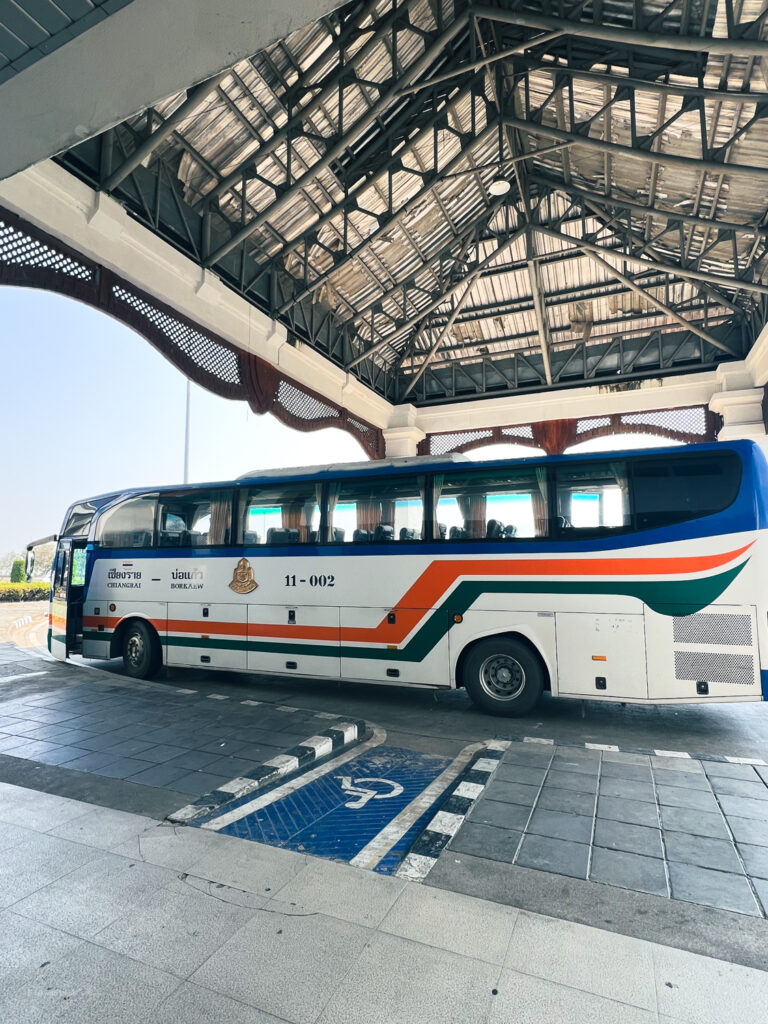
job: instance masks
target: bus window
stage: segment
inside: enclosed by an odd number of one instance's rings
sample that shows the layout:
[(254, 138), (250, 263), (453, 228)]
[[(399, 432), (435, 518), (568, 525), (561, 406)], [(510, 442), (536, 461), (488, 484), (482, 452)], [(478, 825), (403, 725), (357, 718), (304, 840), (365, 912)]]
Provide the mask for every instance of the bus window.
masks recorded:
[(87, 537), (92, 519), (97, 509), (97, 505), (91, 502), (81, 502), (71, 508), (65, 524), (61, 534), (62, 537)]
[(625, 530), (631, 527), (627, 465), (625, 461), (610, 461), (569, 464), (556, 466), (556, 482), (557, 531), (560, 535), (581, 534), (601, 534), (608, 531)]
[(684, 456), (656, 456), (638, 459), (632, 466), (634, 509), (636, 529), (654, 528), (697, 518), (724, 510), (736, 499), (741, 481), (741, 461), (733, 451), (688, 453)]
[(318, 542), (320, 523), (320, 508), (319, 501), (321, 486), (310, 481), (296, 484), (274, 484), (244, 489), (240, 494), (238, 519), (243, 543), (247, 546), (255, 545), (312, 544)]
[(332, 483), (329, 489), (329, 518), (332, 526), (334, 542), (369, 543), (405, 543), (423, 540), (424, 531), (424, 505), (425, 477), (419, 476), (381, 480), (355, 480)]
[(200, 490), (160, 494), (158, 502), (159, 509), (158, 522), (158, 547), (184, 547), (207, 546), (230, 543), (231, 497), (231, 490), (217, 490), (210, 491)]
[(433, 529), (435, 539), (445, 539), (449, 541), (480, 539), (507, 541), (517, 538), (532, 538), (546, 536), (548, 531), (547, 480), (545, 467), (518, 467), (513, 469), (487, 471), (477, 470), (446, 474), (436, 474), (434, 478), (435, 520)]
[(98, 521), (96, 539), (101, 546), (111, 548), (147, 548), (153, 545), (154, 526), (157, 495), (145, 495), (128, 499), (104, 513)]

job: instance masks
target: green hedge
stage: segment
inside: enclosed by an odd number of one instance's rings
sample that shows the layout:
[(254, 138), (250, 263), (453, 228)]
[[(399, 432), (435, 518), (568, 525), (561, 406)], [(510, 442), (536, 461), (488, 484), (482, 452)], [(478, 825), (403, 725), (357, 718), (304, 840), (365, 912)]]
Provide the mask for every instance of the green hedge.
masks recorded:
[(32, 583), (0, 583), (0, 602), (49, 600), (50, 596), (50, 584), (46, 582), (34, 582)]

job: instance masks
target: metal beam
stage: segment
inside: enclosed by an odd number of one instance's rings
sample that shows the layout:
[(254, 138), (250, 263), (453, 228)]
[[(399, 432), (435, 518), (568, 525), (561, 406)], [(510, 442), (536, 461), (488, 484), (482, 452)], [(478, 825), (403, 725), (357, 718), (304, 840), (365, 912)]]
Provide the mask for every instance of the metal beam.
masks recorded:
[(663, 270), (683, 278), (695, 281), (703, 281), (727, 290), (746, 290), (768, 295), (768, 285), (747, 281), (737, 278), (732, 279), (690, 268), (644, 259), (629, 253), (594, 244), (582, 239), (573, 237), (537, 224), (533, 227), (540, 233), (593, 253), (611, 255), (628, 263), (639, 265), (646, 269)]
[(533, 258), (534, 239), (530, 227), (527, 232), (528, 270), (532, 296), (535, 312), (537, 330), (547, 384), (552, 386), (552, 374), (550, 360), (550, 352), (551, 342), (549, 327), (538, 265)]
[(146, 138), (120, 166), (113, 171), (101, 185), (102, 190), (111, 192), (149, 156), (164, 141), (188, 118), (193, 114), (206, 102), (208, 98), (231, 73), (227, 70), (200, 84), (188, 92), (187, 97), (175, 111), (163, 122), (161, 126)]
[[(703, 52), (736, 57), (768, 58), (768, 41), (734, 37), (685, 36), (672, 33), (657, 33), (610, 27), (601, 23), (581, 22), (525, 12), (518, 9), (510, 10), (482, 5), (475, 5), (470, 9), (473, 17), (544, 31), (559, 31), (565, 35), (591, 39), (623, 46), (661, 49), (667, 51), (676, 50), (699, 54)], [(742, 25), (739, 30), (746, 31), (751, 26)]]
[[(365, 239), (328, 270), (322, 273), (280, 309), (280, 313), (284, 312), (288, 305), (310, 295), (320, 287), (332, 276), (344, 267), (383, 234), (389, 231), (397, 224), (440, 183), (441, 176), (433, 173), (427, 184), (417, 192), (395, 213), (388, 219), (379, 221), (379, 226)], [(444, 172), (448, 173), (466, 159), (469, 152), (474, 148), (481, 145), (490, 137), (498, 132), (498, 123), (491, 123), (466, 148), (461, 150), (444, 168)]]
[(438, 335), (432, 346), (422, 362), (418, 370), (412, 377), (403, 395), (403, 399), (407, 397), (421, 378), (436, 355), (439, 348), (461, 311), (473, 287), (478, 275), (476, 272), (467, 279), (465, 291), (458, 300), (447, 322)]
[[(560, 190), (581, 199), (592, 200), (602, 205), (612, 206), (633, 212), (645, 217), (663, 218), (669, 221), (678, 222), (694, 227), (742, 233), (755, 237), (768, 237), (768, 227), (754, 224), (725, 221), (719, 219), (711, 220), (653, 206), (648, 206), (609, 194), (594, 192), (564, 181), (549, 177), (548, 175), (535, 172), (529, 176), (531, 181), (543, 185), (548, 188)], [(526, 156), (536, 156), (535, 152)]]
[[(384, 37), (388, 35), (394, 22), (418, 0), (404, 0), (397, 8), (392, 10), (378, 22), (371, 37), (346, 63), (341, 59), (337, 68), (318, 85), (318, 92), (280, 129), (275, 128), (273, 134), (223, 179), (205, 198), (217, 199), (231, 189), (242, 183), (245, 168), (257, 166), (269, 156), (301, 126), (304, 120), (336, 94), (340, 84), (350, 71), (367, 58)], [(354, 20), (354, 27), (358, 28), (377, 7), (378, 0), (370, 0)], [(327, 50), (319, 57), (301, 77), (306, 82), (327, 60)], [(332, 45), (341, 49), (349, 40), (351, 26), (347, 26), (342, 34)], [(286, 100), (293, 100), (293, 96), (286, 93)], [(311, 87), (305, 86), (306, 92)]]
[[(349, 370), (364, 360), (383, 348), (391, 345), (406, 334), (428, 314), (436, 309), (454, 295), (462, 287), (463, 281), (451, 287), (431, 302), (415, 316), (408, 320), (393, 332), (385, 337), (379, 342), (346, 364), (345, 369)], [(497, 247), (495, 251), (478, 264), (472, 271), (472, 275), (478, 274), (513, 245), (527, 228), (519, 228), (503, 243)]]
[(642, 288), (600, 256), (590, 251), (588, 257), (607, 272), (663, 313), (687, 329), (692, 331), (712, 346), (719, 349), (736, 358), (741, 354), (730, 349), (710, 334), (682, 316), (670, 307)]
[[(400, 85), (399, 80), (382, 94), (374, 106), (355, 123), (326, 153), (317, 163), (313, 165), (283, 193), (253, 219), (245, 224), (205, 260), (205, 265), (211, 267), (292, 202), (296, 191), (307, 187), (340, 156), (345, 152), (351, 141), (371, 125), (387, 108), (395, 96)], [(406, 82), (428, 69), (445, 47), (466, 26), (467, 16), (464, 12), (425, 50), (423, 55), (407, 68), (403, 77)]]
[[(754, 93), (743, 90), (710, 88), (676, 83), (652, 81), (634, 77), (593, 71), (585, 68), (573, 67), (560, 63), (522, 56), (515, 61), (516, 66), (523, 65), (526, 71), (515, 71), (514, 79), (524, 78), (529, 71), (539, 71), (551, 74), (555, 77), (579, 78), (608, 86), (620, 91), (641, 91), (691, 99), (695, 98), (717, 102), (727, 101), (741, 105), (765, 103), (768, 98), (768, 94), (761, 92)], [(675, 36), (670, 36), (670, 47), (674, 48)]]
[(405, 95), (414, 93), (452, 79), (468, 72), (484, 68), (500, 60), (522, 53), (527, 49), (550, 42), (561, 37), (563, 33), (559, 31), (553, 31), (534, 37), (519, 44), (470, 63), (457, 66), (454, 70), (438, 75), (417, 84), (401, 88), (398, 94)]
[(533, 122), (510, 116), (505, 116), (504, 121), (507, 126), (536, 135), (540, 135), (598, 151), (654, 164), (665, 166), (708, 171), (714, 174), (727, 174), (746, 176), (763, 182), (768, 181), (768, 166), (761, 167), (742, 164), (735, 164), (689, 157), (649, 150), (642, 150), (567, 131), (537, 122)]

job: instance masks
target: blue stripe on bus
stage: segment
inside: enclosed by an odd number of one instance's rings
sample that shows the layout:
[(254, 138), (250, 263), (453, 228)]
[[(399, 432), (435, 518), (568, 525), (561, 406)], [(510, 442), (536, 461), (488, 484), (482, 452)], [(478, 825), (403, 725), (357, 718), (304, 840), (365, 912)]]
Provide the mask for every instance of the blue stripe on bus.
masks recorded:
[(768, 670), (761, 670), (761, 682), (762, 696), (764, 701), (768, 700)]

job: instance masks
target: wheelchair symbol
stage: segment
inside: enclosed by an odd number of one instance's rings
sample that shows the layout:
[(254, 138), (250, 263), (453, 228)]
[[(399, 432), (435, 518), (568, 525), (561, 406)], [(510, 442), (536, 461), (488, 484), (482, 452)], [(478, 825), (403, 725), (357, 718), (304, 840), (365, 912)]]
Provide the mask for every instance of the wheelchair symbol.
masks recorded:
[[(346, 808), (359, 809), (365, 806), (370, 800), (392, 798), (400, 795), (403, 791), (403, 786), (390, 780), (375, 778), (364, 778), (356, 780), (353, 784), (351, 777), (347, 776), (337, 776), (341, 783), (342, 790), (356, 798), (345, 803)], [(365, 784), (374, 784), (389, 787), (389, 791), (385, 791), (375, 788), (368, 788)]]

